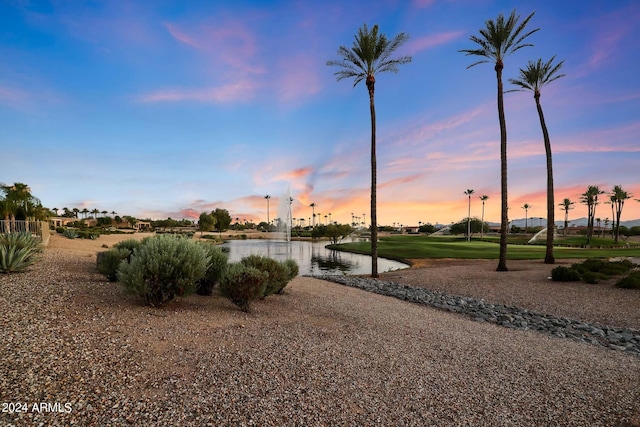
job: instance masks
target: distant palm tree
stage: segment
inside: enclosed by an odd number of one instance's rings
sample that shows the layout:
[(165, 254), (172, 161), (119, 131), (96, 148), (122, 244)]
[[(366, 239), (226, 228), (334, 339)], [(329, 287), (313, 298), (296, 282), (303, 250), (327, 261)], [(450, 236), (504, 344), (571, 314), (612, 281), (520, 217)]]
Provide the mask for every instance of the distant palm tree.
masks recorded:
[(528, 226), (528, 209), (532, 208), (532, 206), (528, 204), (525, 203), (522, 207), (524, 210), (525, 208), (525, 235), (527, 234)]
[(598, 202), (598, 196), (604, 193), (604, 191), (601, 191), (598, 186), (592, 186), (590, 185), (585, 193), (581, 194), (581, 202), (587, 205), (588, 209), (587, 241), (589, 243), (591, 242), (593, 235), (594, 221), (596, 209)]
[(270, 213), (269, 204), (271, 196), (269, 195), (264, 196), (264, 197), (267, 201), (267, 231), (271, 231), (269, 229), (270, 217)]
[(468, 204), (467, 231), (467, 241), (471, 241), (471, 236), (470, 217), (470, 205), (471, 195), (475, 193), (473, 189), (468, 189), (464, 192), (468, 197)]
[(568, 214), (569, 210), (573, 209), (572, 205), (576, 204), (573, 202), (568, 198), (564, 198), (563, 202), (558, 206), (562, 207), (565, 213), (564, 225), (563, 232), (563, 236), (566, 236), (566, 233), (568, 225)]
[(482, 202), (482, 207), (481, 226), (481, 240), (483, 239), (484, 229), (484, 215), (485, 201), (489, 199), (489, 196), (485, 195), (480, 196), (480, 198)]
[(96, 208), (94, 208), (91, 212), (97, 220), (98, 214), (101, 212)]
[(315, 211), (316, 204), (311, 202), (310, 207), (312, 207), (312, 215), (313, 213), (312, 219), (313, 217), (312, 224), (312, 228), (315, 228), (315, 220), (316, 216)]
[(615, 216), (614, 220), (615, 222), (614, 239), (616, 244), (619, 239), (619, 235), (620, 221), (621, 215), (625, 200), (626, 200), (632, 197), (632, 195), (623, 190), (622, 186), (618, 185), (615, 185), (612, 191), (611, 196), (611, 200), (615, 209)]
[(339, 60), (329, 60), (326, 65), (340, 67), (341, 69), (335, 73), (338, 81), (347, 78), (354, 78), (354, 88), (360, 81), (365, 80), (369, 98), (371, 123), (371, 235), (372, 277), (378, 277), (377, 254), (377, 192), (376, 125), (374, 94), (376, 80), (374, 75), (384, 72), (397, 72), (399, 65), (411, 62), (411, 56), (404, 56), (397, 58), (390, 57), (409, 37), (404, 33), (399, 33), (389, 41), (384, 34), (378, 34), (378, 25), (374, 25), (370, 31), (365, 23), (359, 30), (352, 47), (340, 46), (338, 50)]
[(525, 69), (520, 69), (520, 74), (519, 79), (510, 79), (511, 83), (522, 88), (521, 90), (529, 90), (533, 92), (537, 110), (542, 130), (546, 154), (547, 172), (547, 227), (546, 250), (544, 263), (551, 264), (555, 262), (553, 251), (554, 226), (555, 222), (554, 213), (555, 202), (554, 197), (552, 154), (549, 136), (542, 109), (540, 102), (540, 89), (544, 86), (566, 75), (557, 73), (562, 66), (564, 61), (554, 64), (555, 55), (548, 62), (544, 63), (539, 59), (535, 62), (530, 61)]
[(507, 56), (525, 47), (532, 46), (532, 44), (524, 43), (525, 39), (538, 30), (525, 31), (525, 27), (534, 14), (532, 13), (520, 23), (520, 17), (514, 10), (506, 21), (503, 14), (499, 14), (495, 21), (490, 19), (485, 22), (485, 28), (480, 29), (480, 36), (471, 36), (470, 40), (477, 44), (480, 48), (460, 50), (468, 55), (478, 56), (484, 59), (470, 65), (467, 69), (479, 64), (491, 62), (495, 64), (494, 68), (496, 72), (497, 84), (497, 104), (500, 127), (501, 143), (501, 226), (500, 253), (497, 271), (507, 271), (506, 259), (507, 247), (508, 216), (507, 177), (507, 142), (506, 123), (504, 111), (502, 73), (504, 66), (503, 60)]
[(55, 207), (51, 209), (53, 210), (51, 211), (55, 212), (55, 215), (58, 216), (58, 210), (60, 210), (56, 207)]
[(78, 213), (81, 211), (77, 208), (73, 208), (73, 210), (75, 218), (78, 218)]
[[(115, 218), (115, 216), (117, 213), (118, 212), (112, 211), (111, 212), (112, 218)], [(105, 211), (102, 212), (105, 213)]]

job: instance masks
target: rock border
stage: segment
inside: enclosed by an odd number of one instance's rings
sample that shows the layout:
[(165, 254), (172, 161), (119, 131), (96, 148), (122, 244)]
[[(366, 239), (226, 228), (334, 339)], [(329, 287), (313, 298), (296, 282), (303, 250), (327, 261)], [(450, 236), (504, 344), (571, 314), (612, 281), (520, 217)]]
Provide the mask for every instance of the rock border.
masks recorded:
[(623, 352), (640, 357), (640, 330), (629, 328), (613, 327), (597, 323), (593, 324), (564, 317), (558, 317), (544, 314), (518, 307), (501, 304), (494, 304), (481, 299), (451, 295), (447, 293), (420, 288), (383, 280), (350, 276), (320, 275), (311, 275), (310, 277), (360, 289), (371, 292), (468, 316), (479, 322), (487, 322), (508, 328), (522, 330), (531, 330), (559, 338), (567, 338)]

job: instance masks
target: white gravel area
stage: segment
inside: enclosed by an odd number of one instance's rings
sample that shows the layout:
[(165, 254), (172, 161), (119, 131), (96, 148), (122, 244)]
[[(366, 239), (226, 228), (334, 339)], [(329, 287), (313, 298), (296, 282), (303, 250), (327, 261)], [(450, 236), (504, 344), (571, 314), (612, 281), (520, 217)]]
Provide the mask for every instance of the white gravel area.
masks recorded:
[[(42, 255), (42, 261), (25, 274), (0, 275), (0, 403), (0, 425), (89, 426), (161, 426), (236, 426), (357, 426), (640, 426), (640, 358), (586, 344), (472, 321), (465, 317), (315, 279), (298, 277), (280, 294), (255, 303), (247, 315), (221, 297), (189, 296), (159, 309), (149, 309), (95, 272), (95, 255), (89, 250), (71, 252), (54, 244)], [(27, 403), (26, 412), (15, 412), (16, 403)]]

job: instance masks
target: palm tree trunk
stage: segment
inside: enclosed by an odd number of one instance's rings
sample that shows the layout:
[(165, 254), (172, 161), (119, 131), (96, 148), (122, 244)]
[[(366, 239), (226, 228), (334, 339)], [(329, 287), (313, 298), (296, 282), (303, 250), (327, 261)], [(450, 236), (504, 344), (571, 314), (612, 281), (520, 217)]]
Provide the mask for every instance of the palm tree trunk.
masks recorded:
[(497, 81), (497, 99), (501, 141), (501, 226), (500, 245), (499, 262), (496, 271), (509, 271), (506, 264), (507, 250), (508, 205), (507, 186), (507, 142), (506, 123), (504, 111), (502, 75), (503, 63), (499, 60), (495, 66)]
[(376, 119), (374, 99), (374, 94), (375, 80), (373, 76), (367, 77), (367, 86), (369, 94), (370, 102), (371, 128), (371, 211), (370, 215), (371, 219), (371, 246), (372, 268), (371, 277), (375, 278), (379, 277), (378, 272), (377, 258), (378, 254), (377, 243), (377, 236), (378, 232), (377, 227), (377, 179), (376, 140)]
[(552, 155), (549, 136), (540, 102), (539, 100), (540, 96), (539, 92), (536, 92), (534, 96), (543, 134), (546, 155), (547, 171), (547, 228), (546, 251), (544, 263), (549, 264), (554, 264), (555, 262), (553, 252), (555, 220), (554, 215), (555, 202), (554, 197), (553, 171), (552, 164)]

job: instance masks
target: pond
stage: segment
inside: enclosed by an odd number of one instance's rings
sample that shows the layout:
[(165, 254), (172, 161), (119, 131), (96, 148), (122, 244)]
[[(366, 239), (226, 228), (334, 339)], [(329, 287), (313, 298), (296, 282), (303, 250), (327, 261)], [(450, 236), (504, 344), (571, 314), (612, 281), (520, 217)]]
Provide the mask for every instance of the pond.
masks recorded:
[[(365, 274), (371, 274), (371, 260), (370, 256), (333, 250), (324, 247), (330, 243), (326, 241), (317, 242), (303, 241), (293, 241), (289, 242), (277, 240), (249, 239), (247, 240), (230, 240), (222, 245), (230, 248), (229, 261), (238, 263), (243, 257), (254, 254), (266, 256), (281, 261), (288, 259), (293, 259), (298, 263), (300, 270), (299, 275), (340, 274), (360, 275)], [(400, 269), (409, 268), (407, 264), (378, 257), (378, 269), (379, 273)]]

